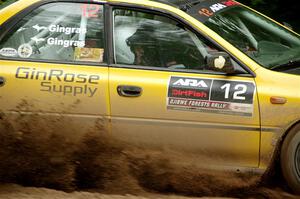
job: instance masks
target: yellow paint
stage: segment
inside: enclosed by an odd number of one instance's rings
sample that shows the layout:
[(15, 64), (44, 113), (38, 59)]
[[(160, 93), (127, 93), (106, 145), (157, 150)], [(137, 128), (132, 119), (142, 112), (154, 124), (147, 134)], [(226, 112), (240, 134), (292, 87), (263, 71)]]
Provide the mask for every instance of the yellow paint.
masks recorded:
[(41, 0), (20, 0), (5, 8), (1, 10), (0, 11), (0, 25), (5, 22), (5, 21), (13, 16), (24, 9), (33, 4), (40, 1)]
[[(131, 69), (110, 68), (110, 89), (112, 124), (112, 132), (114, 136), (132, 143), (141, 143), (146, 146), (155, 147), (162, 146), (166, 148), (198, 154), (199, 158), (204, 156), (210, 158), (215, 157), (215, 161), (220, 160), (227, 165), (233, 165), (253, 167), (258, 167), (259, 151), (259, 142), (260, 132), (253, 130), (240, 130), (238, 127), (259, 128), (259, 117), (258, 102), (256, 98), (254, 101), (254, 112), (253, 117), (246, 117), (191, 111), (168, 110), (166, 106), (167, 84), (171, 75), (190, 77), (213, 78), (230, 80), (253, 81), (253, 78), (241, 77), (231, 77), (216, 75), (193, 74), (168, 72), (150, 71)], [(129, 85), (142, 87), (143, 93), (139, 98), (128, 98), (119, 96), (117, 92), (118, 85)], [(210, 127), (215, 125), (215, 129)], [(238, 128), (234, 131), (232, 128)]]
[[(20, 106), (22, 111), (29, 112), (41, 112), (47, 114), (61, 113), (72, 117), (81, 118), (93, 117), (107, 120), (111, 133), (115, 136), (134, 143), (139, 143), (146, 146), (158, 147), (162, 145), (168, 148), (186, 151), (207, 156), (215, 156), (218, 160), (222, 159), (226, 165), (234, 165), (244, 167), (250, 167), (266, 169), (269, 164), (277, 141), (292, 125), (300, 120), (300, 80), (299, 76), (270, 71), (262, 67), (203, 24), (179, 9), (161, 3), (145, 0), (111, 0), (107, 2), (118, 3), (126, 3), (143, 6), (152, 9), (159, 9), (175, 14), (183, 19), (200, 32), (208, 36), (230, 52), (257, 74), (255, 78), (185, 73), (176, 73), (175, 76), (196, 77), (254, 81), (257, 87), (254, 103), (254, 112), (253, 117), (244, 117), (207, 113), (166, 110), (166, 102), (167, 88), (166, 84), (173, 73), (167, 72), (113, 68), (94, 66), (8, 61), (0, 60), (0, 76), (5, 76), (7, 81), (5, 86), (1, 88), (0, 102), (2, 111), (19, 111)], [(85, 95), (73, 96), (69, 94), (42, 92), (41, 87), (42, 79), (28, 81), (23, 79), (17, 79), (15, 76), (18, 66), (46, 71), (53, 69), (60, 69), (70, 73), (80, 73), (88, 75), (97, 74), (101, 77), (97, 84), (98, 92), (92, 97)], [(17, 13), (40, 0), (22, 0), (0, 11), (0, 25)], [(128, 98), (120, 97), (117, 93), (117, 85), (136, 85), (143, 88), (143, 95), (139, 98)], [(270, 103), (270, 96), (287, 97), (287, 103), (283, 105), (275, 105)], [(268, 128), (262, 131), (248, 130), (230, 130), (231, 127), (240, 128), (240, 127), (259, 128)], [(79, 83), (70, 83), (65, 85), (79, 86)], [(56, 80), (52, 84), (62, 85), (60, 81)], [(217, 128), (211, 128), (214, 124)], [(28, 102), (27, 106), (24, 102)]]

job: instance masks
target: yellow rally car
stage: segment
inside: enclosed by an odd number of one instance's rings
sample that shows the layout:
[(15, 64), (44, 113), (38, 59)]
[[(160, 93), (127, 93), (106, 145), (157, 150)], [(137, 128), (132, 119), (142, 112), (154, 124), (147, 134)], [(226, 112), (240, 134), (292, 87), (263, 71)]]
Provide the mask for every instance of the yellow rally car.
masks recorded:
[(100, 119), (110, 135), (126, 142), (192, 154), (195, 161), (201, 162), (203, 157), (211, 158), (210, 162), (202, 162), (209, 166), (243, 172), (250, 170), (261, 174), (280, 159), (283, 174), (288, 184), (296, 193), (300, 193), (300, 41), (299, 35), (265, 16), (235, 1), (228, 0), (119, 0), (21, 0), (0, 10), (0, 111), (9, 114), (15, 114), (21, 111), (25, 114), (39, 113), (41, 117), (58, 117), (62, 115), (68, 118), (65, 134), (80, 137), (79, 130), (86, 129), (96, 121)]

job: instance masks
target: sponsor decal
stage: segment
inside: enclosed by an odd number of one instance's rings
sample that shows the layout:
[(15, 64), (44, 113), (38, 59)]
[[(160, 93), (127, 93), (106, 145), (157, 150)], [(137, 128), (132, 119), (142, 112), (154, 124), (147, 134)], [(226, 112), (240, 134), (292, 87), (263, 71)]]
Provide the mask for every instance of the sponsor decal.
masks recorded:
[(85, 41), (69, 40), (63, 40), (56, 38), (51, 38), (51, 37), (47, 39), (47, 44), (49, 45), (53, 45), (62, 46), (66, 48), (70, 47), (71, 46), (80, 47), (84, 47), (85, 45)]
[(99, 62), (103, 62), (103, 59), (104, 49), (98, 48), (80, 48), (76, 47), (75, 49), (74, 58), (75, 61), (82, 61)]
[(205, 81), (201, 80), (193, 79), (187, 79), (181, 78), (179, 79), (175, 82), (172, 84), (175, 86), (180, 86), (195, 87), (201, 87), (206, 88), (208, 87)]
[(22, 44), (20, 47), (19, 45), (18, 52), (19, 57), (24, 58), (28, 58), (32, 55), (33, 51), (32, 47), (30, 46), (32, 45), (26, 44)]
[(238, 6), (239, 4), (239, 3), (232, 0), (206, 0), (195, 6), (188, 11), (188, 13), (195, 17), (202, 22), (208, 21), (207, 20), (211, 17), (212, 17), (217, 13), (229, 7)]
[(191, 77), (183, 77), (171, 76), (168, 86), (167, 101), (167, 108), (170, 109), (184, 110), (197, 111), (236, 115), (249, 116), (253, 116), (253, 104), (254, 100), (255, 86), (254, 82), (248, 81), (238, 81), (218, 79), (195, 78)]
[(89, 18), (95, 18), (99, 17), (99, 15), (101, 11), (101, 5), (93, 4), (83, 4), (81, 7), (82, 12), (82, 16)]
[[(78, 34), (86, 34), (88, 29), (84, 28), (70, 27), (66, 27), (58, 25), (54, 25), (54, 24), (47, 27), (45, 26), (40, 26), (39, 24), (35, 24), (32, 28), (39, 32), (42, 31), (46, 31), (52, 33), (64, 33), (65, 35)], [(79, 40), (65, 40), (52, 37), (46, 38), (48, 39), (42, 38), (38, 38), (35, 36), (30, 39), (36, 43), (45, 42), (49, 45), (53, 45), (62, 46), (66, 48), (71, 47), (69, 46), (80, 47), (84, 47), (85, 45), (85, 41)]]
[(32, 26), (32, 28), (39, 32), (43, 30), (46, 30), (52, 33), (63, 33), (67, 35), (74, 34), (83, 34), (87, 33), (87, 29), (85, 28), (68, 27), (66, 27), (58, 25), (53, 24), (47, 27), (48, 26), (40, 26), (39, 24), (35, 24), (37, 25)]
[(69, 27), (65, 27), (58, 25), (50, 25), (48, 28), (50, 32), (55, 33), (63, 33), (67, 35), (74, 34), (74, 33), (77, 34), (83, 34), (87, 33), (87, 29), (85, 28), (79, 28)]
[(7, 57), (16, 57), (18, 54), (17, 50), (13, 48), (2, 48), (0, 51), (0, 55)]
[(100, 76), (93, 74), (87, 74), (67, 72), (63, 70), (59, 69), (43, 70), (39, 70), (35, 68), (27, 67), (18, 67), (15, 76), (17, 79), (30, 80), (40, 81), (40, 91), (42, 92), (55, 93), (60, 94), (64, 96), (83, 96), (94, 97), (98, 90), (97, 84), (99, 84)]

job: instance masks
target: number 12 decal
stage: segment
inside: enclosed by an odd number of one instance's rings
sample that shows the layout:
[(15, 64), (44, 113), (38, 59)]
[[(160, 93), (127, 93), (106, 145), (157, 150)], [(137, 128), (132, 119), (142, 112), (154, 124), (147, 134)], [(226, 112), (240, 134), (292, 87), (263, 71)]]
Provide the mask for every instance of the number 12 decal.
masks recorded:
[[(247, 98), (244, 96), (240, 96), (246, 93), (247, 91), (247, 86), (243, 84), (237, 84), (236, 86), (235, 84), (234, 90), (235, 90), (233, 95), (233, 99), (240, 100), (244, 100)], [(229, 96), (231, 85), (230, 83), (228, 83), (224, 84), (221, 88), (221, 89), (225, 89), (225, 99), (228, 99), (229, 97)]]
[(214, 79), (212, 87), (211, 96), (210, 100), (218, 101), (231, 102), (235, 103), (252, 104), (253, 102), (253, 98), (255, 90), (255, 85), (253, 82), (243, 81), (234, 81), (224, 80)]
[(242, 81), (223, 79), (213, 79), (205, 78), (189, 77), (171, 76), (168, 86), (167, 101), (167, 108), (170, 109), (194, 111), (198, 111), (205, 112), (223, 114), (229, 114), (249, 117), (253, 116), (254, 104), (254, 98), (256, 90), (256, 86), (254, 81)]
[(99, 11), (101, 8), (101, 6), (100, 5), (92, 4), (83, 4), (81, 7), (82, 11), (82, 15), (85, 17), (90, 18), (95, 18), (99, 16)]

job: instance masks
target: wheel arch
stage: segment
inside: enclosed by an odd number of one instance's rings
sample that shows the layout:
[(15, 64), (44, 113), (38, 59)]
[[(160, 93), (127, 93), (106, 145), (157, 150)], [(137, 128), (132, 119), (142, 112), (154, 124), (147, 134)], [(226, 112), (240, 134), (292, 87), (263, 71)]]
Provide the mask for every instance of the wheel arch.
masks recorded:
[(271, 158), (270, 163), (268, 167), (262, 176), (262, 182), (263, 184), (267, 183), (266, 184), (272, 183), (272, 181), (274, 177), (278, 177), (283, 179), (282, 174), (280, 163), (280, 156), (283, 143), (285, 139), (289, 133), (295, 126), (300, 124), (300, 118), (299, 118), (285, 128), (282, 134), (278, 139)]

